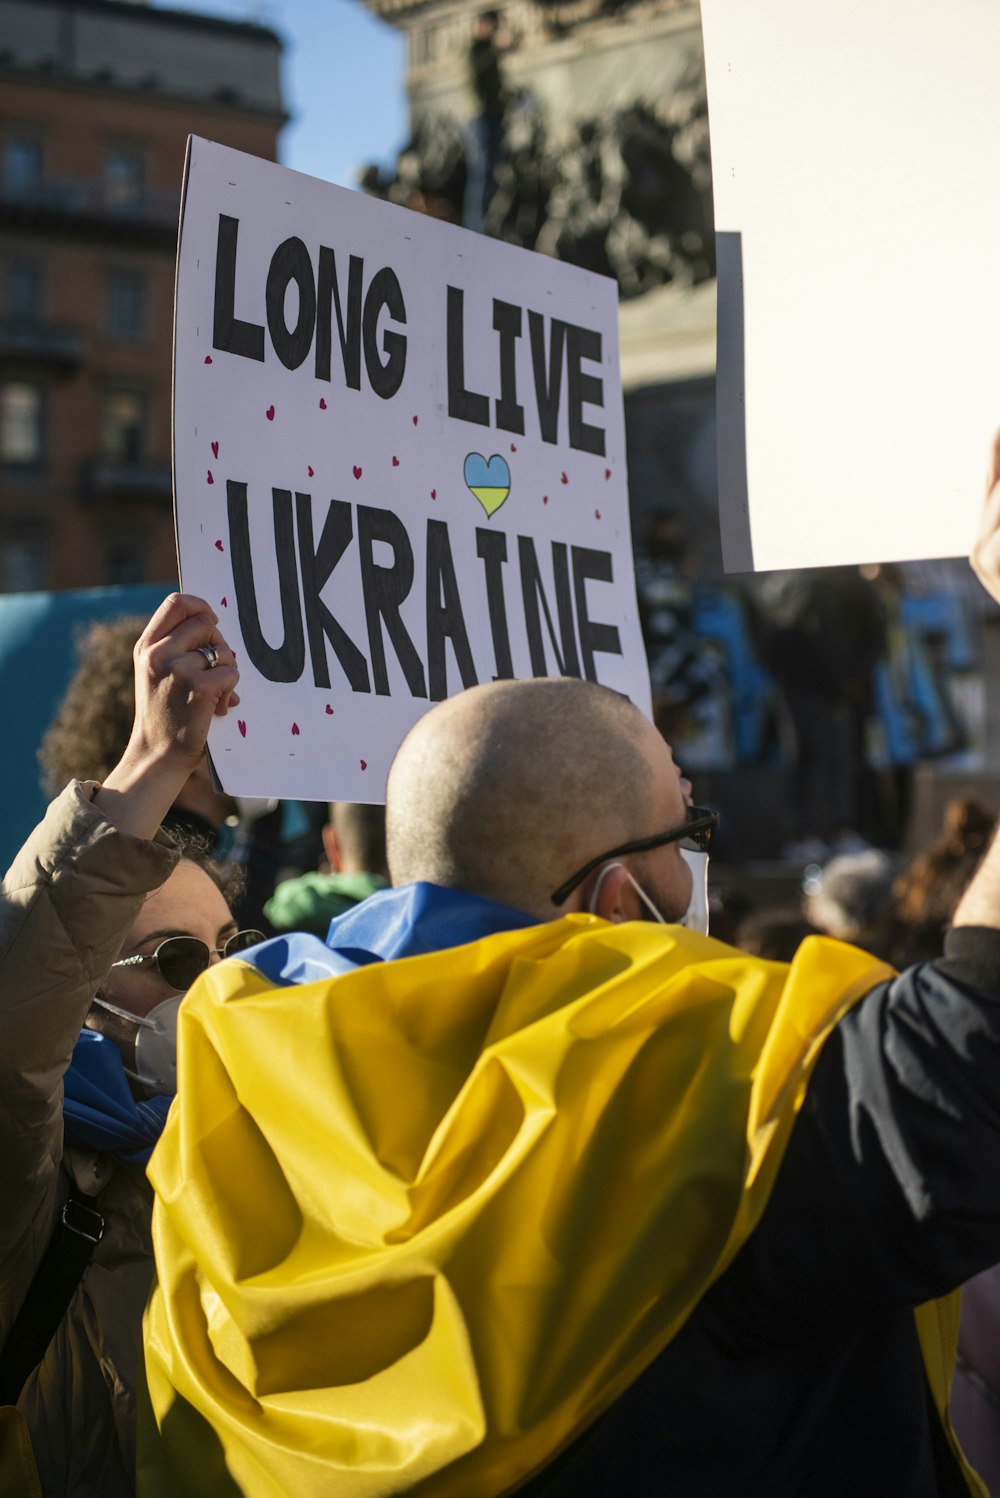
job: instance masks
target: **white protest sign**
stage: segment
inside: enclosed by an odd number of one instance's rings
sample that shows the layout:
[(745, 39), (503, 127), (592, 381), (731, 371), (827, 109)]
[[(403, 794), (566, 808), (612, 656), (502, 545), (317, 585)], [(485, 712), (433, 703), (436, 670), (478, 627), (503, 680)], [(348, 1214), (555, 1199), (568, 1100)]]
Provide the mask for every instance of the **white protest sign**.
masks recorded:
[(174, 368), (174, 452), (178, 549), (182, 586), (212, 603), (241, 668), (240, 708), (214, 724), (209, 746), (222, 786), (235, 794), (380, 802), (391, 760), (404, 734), (433, 701), (493, 678), (570, 674), (600, 681), (650, 711), (648, 675), (637, 617), (628, 510), (615, 283), (195, 138), (188, 158), (178, 263)]
[(720, 496), (725, 561), (729, 571), (911, 559), (967, 553), (974, 536), (990, 434), (1000, 422), (997, 350), (1000, 333), (1000, 196), (994, 187), (1000, 151), (1000, 6), (977, 0), (702, 0), (719, 256), (718, 384)]

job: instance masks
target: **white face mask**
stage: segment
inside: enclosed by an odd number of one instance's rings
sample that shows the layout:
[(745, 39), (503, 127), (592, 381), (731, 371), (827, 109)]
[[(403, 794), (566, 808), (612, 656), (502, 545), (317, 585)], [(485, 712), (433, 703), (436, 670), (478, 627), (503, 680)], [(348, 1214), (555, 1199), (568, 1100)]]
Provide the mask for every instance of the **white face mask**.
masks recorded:
[(690, 870), (692, 878), (692, 887), (688, 907), (678, 923), (707, 937), (709, 930), (708, 874), (709, 853), (681, 848), (680, 853)]
[[(708, 854), (680, 849), (681, 855), (690, 868), (692, 879), (691, 895), (686, 910), (676, 923), (707, 936), (709, 928), (709, 916), (707, 886)], [(653, 919), (662, 924), (667, 924), (666, 919), (648, 895), (626, 867), (619, 863), (611, 863), (602, 870), (595, 884), (589, 906), (590, 913), (596, 913), (596, 905), (604, 878), (614, 869), (621, 868), (641, 901)]]
[(183, 995), (174, 995), (155, 1005), (146, 1016), (139, 1016), (116, 1006), (101, 997), (95, 997), (91, 1002), (136, 1026), (134, 1047), (135, 1065), (131, 1068), (123, 1063), (126, 1074), (147, 1096), (172, 1095), (176, 1090), (176, 1064), (177, 1018)]

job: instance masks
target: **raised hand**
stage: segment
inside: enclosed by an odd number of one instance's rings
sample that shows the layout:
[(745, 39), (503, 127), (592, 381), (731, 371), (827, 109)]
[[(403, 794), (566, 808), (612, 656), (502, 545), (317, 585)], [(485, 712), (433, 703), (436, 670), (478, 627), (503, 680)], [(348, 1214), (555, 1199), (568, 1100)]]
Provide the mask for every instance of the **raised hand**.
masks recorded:
[(203, 758), (210, 722), (240, 702), (235, 690), (239, 677), (232, 652), (218, 628), (218, 618), (209, 605), (197, 596), (174, 593), (156, 610), (134, 648), (136, 712), (131, 738), (119, 764), (113, 769), (94, 801), (122, 830), (151, 838), (187, 779)]

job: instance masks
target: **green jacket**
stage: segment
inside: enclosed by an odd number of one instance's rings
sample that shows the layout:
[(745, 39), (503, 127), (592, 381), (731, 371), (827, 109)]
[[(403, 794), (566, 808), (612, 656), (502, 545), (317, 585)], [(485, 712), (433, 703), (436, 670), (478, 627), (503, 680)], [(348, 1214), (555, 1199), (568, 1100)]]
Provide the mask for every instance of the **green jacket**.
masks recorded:
[(265, 915), (276, 932), (307, 931), (326, 939), (330, 921), (378, 890), (386, 887), (387, 882), (382, 876), (366, 873), (320, 873), (310, 872), (279, 884), (264, 908)]

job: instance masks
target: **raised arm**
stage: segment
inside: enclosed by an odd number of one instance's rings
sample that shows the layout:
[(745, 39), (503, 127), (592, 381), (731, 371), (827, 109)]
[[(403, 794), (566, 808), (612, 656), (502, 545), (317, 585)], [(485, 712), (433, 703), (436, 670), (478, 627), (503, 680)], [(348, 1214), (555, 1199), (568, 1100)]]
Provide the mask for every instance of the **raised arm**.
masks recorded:
[[(62, 1146), (62, 1080), (90, 1002), (118, 954), (145, 896), (168, 878), (178, 855), (157, 828), (203, 751), (211, 718), (233, 702), (237, 673), (211, 610), (199, 599), (172, 594), (153, 617), (136, 646), (136, 725), (125, 753), (102, 787), (73, 783), (62, 792), (15, 859), (0, 888), (0, 1198), (6, 1205), (0, 1217), (0, 1325), (17, 1288), (19, 1264), (31, 1258), (36, 1238), (46, 1236), (56, 1201)], [(212, 669), (200, 646), (213, 646), (221, 662)]]
[[(1000, 604), (1000, 430), (994, 437), (987, 473), (985, 498), (978, 535), (970, 559), (974, 571), (991, 598)], [(954, 928), (974, 926), (1000, 928), (1000, 839), (995, 835), (955, 912), (952, 923)]]

